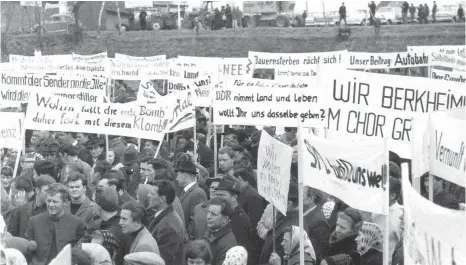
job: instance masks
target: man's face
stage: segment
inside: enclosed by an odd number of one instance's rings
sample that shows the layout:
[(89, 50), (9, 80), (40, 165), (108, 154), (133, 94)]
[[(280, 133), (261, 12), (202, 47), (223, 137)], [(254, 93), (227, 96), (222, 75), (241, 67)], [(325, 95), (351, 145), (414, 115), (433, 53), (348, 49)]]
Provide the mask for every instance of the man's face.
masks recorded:
[(225, 198), (228, 202), (232, 202), (235, 198), (233, 197), (229, 191), (223, 190), (216, 190), (215, 194), (217, 197), (221, 197)]
[(48, 189), (49, 186), (47, 185), (45, 185), (41, 187), (40, 190), (36, 188), (36, 199), (37, 197), (40, 203), (44, 203), (45, 202), (47, 197), (46, 193)]
[(48, 138), (49, 136), (49, 131), (38, 131), (37, 137), (40, 142), (41, 142)]
[(8, 174), (2, 174), (1, 177), (1, 182), (3, 187), (5, 188), (9, 188), (12, 180), (12, 176), (11, 176)]
[(52, 161), (56, 159), (56, 152), (46, 152), (45, 154), (45, 158), (49, 160), (53, 160)]
[(219, 163), (219, 167), (222, 171), (227, 172), (231, 169), (233, 168), (234, 164), (234, 160), (226, 153), (222, 154), (219, 154), (218, 157)]
[(216, 191), (216, 190), (219, 185), (219, 181), (213, 181), (210, 186), (209, 189), (209, 193), (211, 194), (209, 194), (211, 199), (217, 196)]
[(36, 131), (33, 131), (31, 138), (31, 144), (33, 144), (34, 145), (38, 143), (38, 133), (40, 132)]
[(186, 180), (186, 173), (180, 171), (176, 172), (177, 175), (176, 180), (181, 188), (183, 188), (187, 185)]
[(91, 151), (91, 156), (92, 154), (93, 158), (98, 158), (96, 157), (100, 156), (103, 151), (103, 147), (99, 146), (94, 146)]
[(158, 192), (158, 187), (153, 185), (148, 195), (149, 205), (148, 207), (151, 208), (157, 208), (161, 205), (163, 201)]
[(237, 135), (235, 134), (228, 134), (224, 136), (224, 144), (228, 142), (229, 141), (237, 141)]
[(137, 231), (140, 228), (141, 224), (137, 222), (134, 222), (132, 217), (132, 213), (131, 211), (126, 209), (122, 209), (120, 215), (120, 221), (119, 223), (122, 229), (123, 233), (127, 234), (130, 233)]
[(146, 155), (149, 156), (153, 157), (155, 156), (156, 148), (153, 143), (152, 141), (146, 141), (144, 145), (144, 150), (146, 151)]
[(338, 218), (337, 220), (335, 232), (337, 236), (337, 238), (340, 238), (353, 232), (352, 225), (353, 224), (349, 221), (345, 220), (341, 218)]
[(290, 129), (290, 130), (286, 132), (286, 137), (290, 140), (295, 139), (297, 134), (297, 130), (295, 129)]
[(243, 156), (243, 153), (239, 151), (234, 151), (235, 155), (234, 161), (238, 162), (242, 160)]
[(155, 174), (155, 170), (153, 169), (152, 165), (144, 162), (141, 163), (140, 173), (143, 179), (148, 179), (148, 181), (152, 181), (154, 178)]
[(70, 135), (70, 134), (63, 132), (59, 132), (56, 134), (57, 140), (61, 145), (65, 145), (66, 144), (71, 143), (71, 139), (72, 139)]
[(225, 218), (226, 219), (221, 213), (221, 206), (219, 205), (210, 205), (208, 209), (207, 216), (207, 226), (211, 229), (218, 229), (222, 227), (225, 222)]
[(82, 180), (78, 180), (76, 181), (69, 181), (67, 185), (68, 185), (69, 193), (71, 198), (76, 200), (82, 198), (85, 194), (86, 189), (85, 188), (82, 183)]
[(291, 241), (292, 243), (291, 233), (287, 232), (285, 234), (284, 232), (282, 244), (285, 255), (290, 255), (293, 249), (292, 250)]
[(64, 210), (64, 203), (61, 197), (61, 195), (62, 194), (58, 193), (52, 196), (50, 195), (46, 195), (46, 198), (47, 208), (50, 216), (59, 216)]
[[(433, 185), (433, 189), (434, 195), (443, 189), (443, 184), (441, 180), (439, 178), (433, 177), (433, 182), (432, 180)], [(426, 177), (424, 180), (424, 184), (427, 192), (428, 190), (429, 192), (429, 178)]]
[(108, 179), (101, 179), (98, 183), (98, 187), (101, 188), (110, 187), (108, 183)]
[(88, 137), (85, 134), (81, 133), (77, 133), (77, 140), (80, 145), (86, 145), (84, 144), (88, 141)]

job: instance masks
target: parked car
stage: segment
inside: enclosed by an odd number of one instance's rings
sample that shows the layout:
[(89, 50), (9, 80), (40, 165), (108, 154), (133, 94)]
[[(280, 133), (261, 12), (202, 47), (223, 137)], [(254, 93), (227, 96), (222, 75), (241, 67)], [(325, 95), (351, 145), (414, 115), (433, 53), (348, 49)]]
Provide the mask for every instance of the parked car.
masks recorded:
[[(65, 33), (70, 34), (74, 32), (75, 23), (74, 18), (71, 14), (54, 14), (46, 21), (44, 22), (42, 26), (35, 26), (35, 28), (34, 32), (38, 32), (39, 28), (43, 29), (42, 30), (42, 33), (49, 34), (54, 34)], [(78, 21), (80, 29), (84, 29), (83, 25), (79, 22)]]
[[(436, 14), (436, 22), (448, 22), (452, 23), (456, 21), (456, 16), (452, 15), (450, 11), (445, 9), (441, 7), (442, 8), (439, 8)], [(429, 22), (432, 22), (433, 20), (432, 13), (431, 13), (428, 18)]]
[(335, 16), (334, 12), (327, 12), (326, 11), (325, 16), (323, 12), (312, 12), (308, 14), (308, 16), (305, 21), (305, 26), (323, 26), (327, 25), (327, 24), (331, 26), (335, 25)]
[(401, 7), (391, 7), (386, 6), (382, 7), (379, 7), (376, 11), (375, 16), (380, 19), (381, 23), (384, 24), (399, 24), (403, 23), (402, 16)]
[[(358, 10), (354, 11), (347, 11), (347, 16), (346, 20), (348, 25), (359, 25), (364, 26), (368, 24), (368, 12), (365, 10)], [(335, 21), (335, 25), (339, 26), (339, 18)]]

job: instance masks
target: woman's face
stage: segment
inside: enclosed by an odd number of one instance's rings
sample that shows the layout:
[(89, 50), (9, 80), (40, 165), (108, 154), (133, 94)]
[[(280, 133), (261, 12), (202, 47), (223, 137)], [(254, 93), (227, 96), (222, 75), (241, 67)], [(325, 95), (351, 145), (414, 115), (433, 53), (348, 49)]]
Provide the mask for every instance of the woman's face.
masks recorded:
[(188, 258), (187, 261), (188, 265), (207, 265), (204, 260), (200, 258), (192, 259)]
[(17, 150), (12, 149), (11, 151), (10, 149), (9, 156), (11, 159), (17, 158), (16, 157), (18, 153)]
[(291, 237), (291, 233), (288, 232), (284, 234), (282, 244), (284, 251), (285, 255), (290, 255), (292, 251), (292, 247), (291, 244), (292, 240)]
[(115, 159), (115, 155), (114, 151), (112, 151), (110, 150), (107, 154), (107, 162), (112, 165)]
[(9, 176), (5, 174), (2, 174), (1, 177), (1, 182), (3, 187), (5, 188), (9, 188), (11, 184), (12, 178), (12, 176)]

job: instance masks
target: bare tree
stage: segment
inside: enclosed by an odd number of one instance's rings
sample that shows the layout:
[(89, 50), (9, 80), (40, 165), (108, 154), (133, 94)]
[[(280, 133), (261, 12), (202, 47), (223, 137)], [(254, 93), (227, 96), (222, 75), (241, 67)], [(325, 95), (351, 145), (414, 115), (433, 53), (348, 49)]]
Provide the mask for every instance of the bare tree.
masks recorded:
[(105, 4), (105, 1), (102, 1), (100, 12), (99, 15), (98, 28), (97, 30), (99, 36), (100, 34), (101, 24), (102, 16)]
[(118, 30), (120, 36), (121, 34), (121, 19), (120, 12), (119, 3), (120, 2), (116, 1), (117, 12), (118, 20)]

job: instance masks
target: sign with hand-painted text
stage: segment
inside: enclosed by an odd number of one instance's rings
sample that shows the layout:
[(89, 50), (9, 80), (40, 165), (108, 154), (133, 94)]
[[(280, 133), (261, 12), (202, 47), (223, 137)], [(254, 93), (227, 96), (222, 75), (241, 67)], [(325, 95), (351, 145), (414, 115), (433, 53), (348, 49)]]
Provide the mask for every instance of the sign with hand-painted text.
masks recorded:
[(6, 112), (0, 112), (0, 120), (2, 121), (0, 124), (0, 148), (7, 148), (22, 149), (23, 125), (24, 117), (24, 113)]
[(350, 69), (376, 69), (399, 68), (429, 66), (429, 60), (428, 56), (424, 53), (419, 54), (415, 53), (402, 52), (394, 53), (376, 53), (354, 52), (349, 52), (348, 55), (349, 61), (346, 66)]

